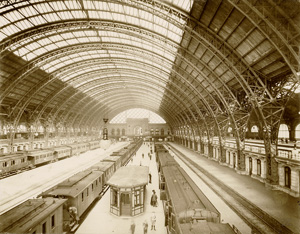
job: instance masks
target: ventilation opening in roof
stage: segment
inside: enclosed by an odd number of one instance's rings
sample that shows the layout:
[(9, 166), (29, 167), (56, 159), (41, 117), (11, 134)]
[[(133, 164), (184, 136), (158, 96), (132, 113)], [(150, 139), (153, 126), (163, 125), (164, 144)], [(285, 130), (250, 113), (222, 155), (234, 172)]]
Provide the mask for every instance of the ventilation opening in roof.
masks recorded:
[(139, 108), (133, 108), (135, 109), (130, 109), (120, 113), (111, 120), (110, 123), (126, 123), (126, 119), (128, 118), (132, 118), (139, 119), (147, 118), (149, 119), (149, 123), (164, 123), (165, 125), (166, 121), (164, 119), (157, 114), (151, 111), (145, 109)]

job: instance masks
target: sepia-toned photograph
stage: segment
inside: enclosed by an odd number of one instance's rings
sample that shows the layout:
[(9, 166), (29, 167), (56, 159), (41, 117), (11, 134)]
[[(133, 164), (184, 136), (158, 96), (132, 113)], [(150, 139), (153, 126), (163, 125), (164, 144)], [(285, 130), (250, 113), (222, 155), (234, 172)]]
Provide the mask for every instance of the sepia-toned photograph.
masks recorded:
[(300, 234), (300, 0), (0, 0), (0, 234)]

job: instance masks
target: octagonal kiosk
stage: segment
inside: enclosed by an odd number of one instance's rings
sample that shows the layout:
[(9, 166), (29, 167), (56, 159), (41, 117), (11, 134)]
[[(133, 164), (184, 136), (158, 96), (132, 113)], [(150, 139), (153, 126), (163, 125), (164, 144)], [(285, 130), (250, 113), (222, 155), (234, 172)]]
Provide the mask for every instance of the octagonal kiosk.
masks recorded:
[(109, 180), (107, 184), (111, 186), (110, 189), (111, 196), (110, 207), (110, 212), (118, 216), (135, 216), (144, 212), (145, 194), (146, 185), (148, 184), (149, 167), (143, 166), (126, 166), (118, 169), (115, 173)]

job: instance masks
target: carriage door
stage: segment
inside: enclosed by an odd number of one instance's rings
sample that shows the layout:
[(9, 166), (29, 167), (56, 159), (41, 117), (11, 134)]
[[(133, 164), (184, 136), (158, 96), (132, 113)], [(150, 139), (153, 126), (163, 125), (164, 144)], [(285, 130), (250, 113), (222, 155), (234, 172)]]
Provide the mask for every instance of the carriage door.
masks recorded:
[(130, 193), (121, 193), (121, 208), (120, 206), (121, 211), (121, 215), (126, 215), (130, 216), (131, 214), (130, 209), (131, 211), (130, 200)]
[(249, 157), (249, 174), (251, 177), (252, 173), (252, 159), (253, 158)]

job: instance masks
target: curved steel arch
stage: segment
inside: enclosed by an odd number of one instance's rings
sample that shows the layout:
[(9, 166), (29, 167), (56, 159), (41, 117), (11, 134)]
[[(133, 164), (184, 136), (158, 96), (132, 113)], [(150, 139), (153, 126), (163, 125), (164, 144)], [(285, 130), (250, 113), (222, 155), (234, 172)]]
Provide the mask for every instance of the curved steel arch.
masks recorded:
[[(227, 88), (227, 90), (228, 90), (228, 89)], [(225, 105), (226, 105), (226, 104), (225, 103)]]
[[(174, 90), (170, 90), (168, 91), (173, 93), (171, 94), (176, 98), (178, 99), (179, 102), (183, 102), (182, 101), (179, 96), (177, 97), (177, 94), (174, 92), (172, 91)], [(106, 91), (102, 93), (102, 95), (106, 95), (109, 93)], [(99, 91), (96, 87), (95, 90), (96, 88), (95, 92), (98, 93), (102, 91)], [(150, 90), (146, 89), (145, 91), (146, 93)], [(114, 90), (113, 93), (113, 94), (119, 96), (118, 94), (115, 94)], [(92, 116), (92, 114), (88, 114), (87, 112), (87, 115)], [(91, 110), (93, 109), (91, 108), (86, 108)], [(190, 110), (188, 109), (190, 108), (186, 107), (187, 110)], [(145, 85), (143, 85), (142, 87), (143, 89)], [(133, 84), (136, 84), (134, 81)], [(68, 116), (66, 115), (64, 114), (64, 116)], [(111, 98), (111, 96), (108, 97)], [(167, 97), (168, 96), (164, 97), (167, 98)], [(172, 100), (171, 97), (170, 100)], [(122, 83), (121, 86), (122, 88)], [(154, 87), (149, 87), (152, 88)], [(140, 91), (139, 89), (138, 91)], [(100, 103), (99, 104), (100, 106)]]
[[(287, 35), (289, 34), (283, 35), (282, 31), (287, 32), (286, 29), (290, 29), (290, 27), (280, 27), (280, 24), (272, 24), (269, 17), (265, 17), (264, 13), (260, 11), (259, 7), (256, 6), (247, 0), (243, 0), (239, 2), (235, 2), (231, 0), (228, 0), (231, 4), (250, 20), (255, 27), (259, 29), (262, 34), (269, 40), (284, 59), (290, 68), (295, 77), (300, 83), (300, 77), (297, 73), (300, 65), (299, 58), (299, 52), (295, 51), (291, 45), (291, 41), (295, 39), (300, 36), (299, 31), (296, 33), (297, 37), (293, 36), (292, 38)], [(272, 12), (270, 15), (276, 14), (277, 17), (279, 14), (283, 14), (278, 12), (278, 8), (272, 5)], [(245, 11), (245, 5), (260, 18), (259, 19)], [(268, 30), (264, 30), (267, 26), (279, 39), (276, 40), (273, 34)], [(283, 47), (287, 48), (289, 54), (284, 54)], [(287, 20), (286, 24), (291, 25), (289, 21)], [(294, 30), (298, 28), (297, 27), (292, 26)], [(269, 1), (263, 3), (265, 4), (269, 4)], [(264, 6), (263, 4), (259, 6)], [(265, 9), (269, 7), (264, 7)]]
[[(101, 112), (103, 114), (98, 114), (104, 117), (105, 115), (103, 108), (102, 105), (98, 104), (93, 108), (95, 109), (89, 109), (89, 113), (86, 114), (86, 117), (83, 116), (80, 118), (80, 116), (74, 117), (72, 124), (75, 125), (75, 120), (80, 126), (82, 122), (93, 124), (92, 123), (97, 119), (96, 114), (97, 112)], [(136, 101), (136, 97), (140, 98), (145, 97), (145, 92), (138, 92), (132, 96), (128, 97), (119, 97), (116, 99), (111, 100), (108, 98), (109, 99), (106, 104), (106, 105), (110, 105), (110, 108), (123, 106), (125, 104), (131, 107), (131, 108), (137, 105), (137, 102), (134, 106), (128, 102), (131, 100), (135, 100)], [(150, 109), (157, 113), (155, 109), (154, 108), (153, 103), (156, 97), (156, 96), (152, 95), (148, 95), (148, 99), (151, 99), (151, 102), (146, 101), (146, 103), (149, 103), (148, 108), (153, 107)], [(173, 115), (173, 117), (172, 115), (172, 111), (168, 109), (164, 109), (163, 112), (166, 112), (166, 115), (171, 116), (167, 118), (169, 119), (171, 123), (175, 121), (174, 118), (176, 119), (179, 118)], [(77, 117), (81, 119), (77, 121), (76, 120)], [(141, 106), (145, 101), (140, 103)], [(90, 120), (92, 118), (95, 120)], [(109, 111), (108, 114), (110, 113)]]

